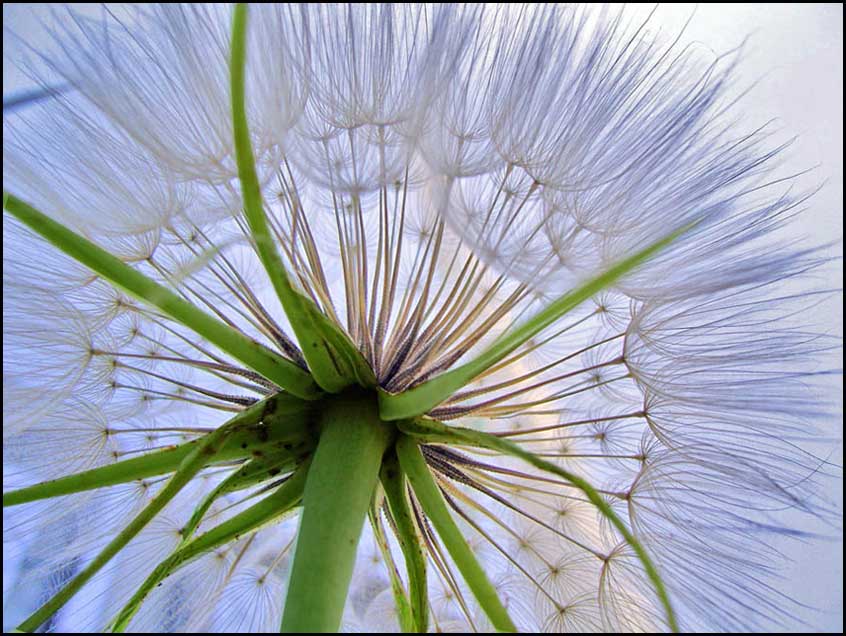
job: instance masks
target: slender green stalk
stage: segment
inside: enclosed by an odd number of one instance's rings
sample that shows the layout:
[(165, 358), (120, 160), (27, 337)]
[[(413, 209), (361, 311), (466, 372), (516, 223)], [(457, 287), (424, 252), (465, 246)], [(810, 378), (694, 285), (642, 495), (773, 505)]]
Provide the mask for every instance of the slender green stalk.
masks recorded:
[(120, 260), (94, 243), (47, 216), (16, 197), (4, 192), (4, 208), (19, 220), (61, 250), (133, 297), (159, 309), (168, 316), (193, 331), (280, 387), (303, 399), (316, 399), (321, 393), (308, 373), (295, 364), (206, 313), (194, 305)]
[(326, 399), (327, 405), (321, 420), (322, 430), (305, 488), (302, 515), (281, 628), (281, 632), (335, 632), (339, 628), (351, 577), (359, 538), (377, 481), (382, 457), (392, 438), (394, 429), (380, 422), (373, 395), (343, 395)]
[(218, 498), (226, 494), (254, 486), (277, 475), (290, 470), (295, 465), (296, 457), (291, 453), (284, 450), (267, 456), (263, 454), (247, 462), (239, 469), (231, 474), (206, 495), (197, 506), (189, 520), (182, 529), (182, 544), (186, 544), (192, 540), (192, 536), (207, 511)]
[(111, 632), (123, 632), (151, 590), (168, 576), (194, 559), (220, 546), (237, 539), (291, 512), (301, 501), (309, 463), (307, 460), (269, 496), (205, 533), (183, 544), (173, 553), (159, 564), (136, 591), (130, 600), (111, 623)]
[(379, 392), (380, 416), (385, 420), (394, 420), (415, 417), (423, 414), (447, 399), (454, 393), (576, 307), (614, 283), (693, 227), (687, 226), (666, 236), (631, 256), (622, 260), (599, 275), (554, 301), (525, 322), (504, 334), (474, 359), (452, 370), (442, 374), (410, 390), (397, 394)]
[(407, 475), (416, 496), (424, 512), (431, 521), (453, 560), (479, 603), (497, 631), (514, 632), (518, 631), (500, 600), (495, 589), (478, 562), (448, 510), (445, 502), (418, 447), (416, 438), (406, 435), (400, 435), (395, 444), (400, 464)]
[(375, 376), (348, 338), (327, 319), (311, 300), (294, 289), (272, 237), (265, 214), (259, 182), (256, 171), (246, 112), (245, 86), (247, 7), (246, 3), (237, 3), (233, 13), (232, 40), (230, 71), (234, 139), (239, 178), (241, 183), (245, 215), (259, 256), (296, 334), (299, 345), (317, 383), (325, 390), (333, 393), (340, 391), (356, 382), (367, 387), (375, 386)]
[(395, 531), (404, 555), (409, 583), (413, 629), (416, 633), (426, 633), (428, 629), (428, 617), (429, 613), (426, 562), (420, 537), (407, 500), (405, 473), (399, 463), (395, 451), (391, 450), (385, 456), (380, 474), (380, 479), (386, 495)]
[(201, 441), (192, 452), (187, 455), (177, 470), (160, 491), (147, 505), (84, 569), (49, 600), (17, 627), (28, 632), (37, 628), (64, 605), (89, 580), (104, 566), (163, 509), (198, 472), (215, 457), (225, 439), (240, 422), (237, 416), (225, 425), (215, 430)]
[[(300, 454), (312, 449), (314, 442), (311, 424), (313, 404), (285, 394), (278, 394), (268, 398), (237, 415), (237, 423), (213, 459), (217, 462), (234, 460), (250, 456), (257, 451), (278, 453), (289, 445), (291, 453)], [(200, 438), (177, 446), (152, 452), (145, 455), (33, 485), (3, 494), (3, 506), (12, 506), (39, 500), (118, 484), (176, 471), (181, 462), (206, 438)]]
[(384, 559), (391, 583), (392, 592), (396, 606), (401, 632), (406, 633), (411, 633), (416, 631), (412, 614), (411, 604), (401, 579), (387, 540), (386, 535), (381, 519), (378, 506), (375, 501), (369, 509), (368, 515), (376, 542)]
[(405, 433), (421, 441), (479, 447), (517, 457), (542, 470), (558, 475), (583, 492), (594, 506), (612, 523), (635, 552), (640, 560), (645, 572), (652, 583), (659, 601), (664, 608), (668, 625), (673, 632), (679, 632), (677, 621), (665, 587), (657, 570), (648, 554), (626, 525), (590, 483), (578, 476), (525, 450), (518, 445), (504, 438), (469, 429), (448, 426), (435, 420), (418, 418), (398, 422), (398, 427)]
[(192, 441), (178, 446), (149, 453), (139, 457), (126, 460), (40, 483), (3, 494), (3, 506), (13, 506), (35, 501), (118, 484), (175, 471), (188, 454), (196, 448), (197, 443)]

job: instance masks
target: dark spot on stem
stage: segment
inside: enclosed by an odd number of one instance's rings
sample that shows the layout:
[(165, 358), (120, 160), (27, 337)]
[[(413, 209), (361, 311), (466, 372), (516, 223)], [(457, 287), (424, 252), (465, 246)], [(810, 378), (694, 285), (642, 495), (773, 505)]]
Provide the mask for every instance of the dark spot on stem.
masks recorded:
[(277, 399), (269, 399), (264, 405), (261, 418), (262, 419), (273, 414), (277, 410), (278, 404)]

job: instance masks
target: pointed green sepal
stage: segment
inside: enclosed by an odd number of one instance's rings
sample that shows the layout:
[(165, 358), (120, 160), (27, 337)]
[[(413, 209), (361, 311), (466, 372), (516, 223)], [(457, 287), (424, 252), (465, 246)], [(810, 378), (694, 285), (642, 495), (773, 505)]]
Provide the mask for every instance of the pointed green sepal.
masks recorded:
[(366, 388), (375, 387), (375, 376), (365, 360), (346, 335), (323, 314), (311, 299), (297, 291), (292, 284), (271, 234), (264, 207), (247, 120), (245, 86), (246, 62), (246, 37), (248, 6), (239, 2), (234, 8), (233, 17), (230, 76), (234, 139), (238, 171), (243, 197), (244, 212), (260, 259), (271, 281), (296, 336), (304, 357), (317, 383), (326, 391), (336, 393), (356, 383)]
[(380, 478), (387, 500), (397, 538), (404, 556), (409, 583), (413, 631), (419, 633), (427, 633), (429, 612), (426, 564), (422, 541), (409, 506), (405, 474), (400, 466), (395, 450), (389, 450), (384, 457)]
[(4, 192), (4, 208), (24, 224), (68, 255), (88, 267), (103, 278), (135, 298), (158, 309), (172, 319), (190, 329), (245, 365), (285, 390), (304, 399), (316, 399), (321, 392), (309, 374), (297, 365), (215, 318), (170, 290), (125, 263), (91, 241), (44, 214), (13, 195)]
[(435, 527), (436, 531), (475, 597), (497, 631), (516, 632), (516, 628), (499, 598), (496, 591), (466, 541), (461, 531), (450, 514), (445, 501), (418, 446), (416, 439), (408, 435), (400, 435), (395, 445), (400, 464), (407, 475), (415, 495), (423, 511)]
[(639, 541), (596, 489), (584, 479), (523, 449), (518, 445), (504, 438), (465, 428), (448, 426), (438, 421), (426, 418), (398, 421), (400, 430), (420, 441), (477, 447), (516, 457), (541, 470), (552, 473), (562, 478), (583, 492), (590, 502), (612, 523), (639, 558), (646, 574), (652, 583), (659, 601), (664, 609), (668, 626), (674, 633), (679, 631), (678, 624), (664, 584), (656, 568), (648, 554)]
[(167, 577), (194, 559), (220, 546), (242, 537), (292, 512), (301, 500), (309, 464), (307, 460), (269, 496), (203, 534), (180, 545), (176, 551), (159, 564), (136, 591), (133, 596), (111, 623), (111, 632), (123, 632), (151, 590)]
[(640, 251), (620, 261), (604, 272), (554, 301), (525, 322), (505, 333), (474, 359), (407, 391), (396, 394), (379, 391), (380, 416), (385, 420), (395, 420), (423, 415), (464, 387), (489, 368), (497, 363), (579, 305), (611, 285), (682, 235), (694, 226), (690, 225), (673, 232)]
[[(315, 442), (316, 431), (312, 428), (314, 404), (287, 394), (276, 394), (237, 415), (239, 424), (235, 426), (214, 457), (215, 462), (229, 461), (248, 457), (255, 453), (279, 453), (289, 446), (292, 453), (310, 452)], [(30, 486), (3, 494), (3, 506), (11, 506), (118, 484), (173, 472), (180, 464), (205, 438), (200, 438), (180, 445), (156, 451), (140, 456)]]

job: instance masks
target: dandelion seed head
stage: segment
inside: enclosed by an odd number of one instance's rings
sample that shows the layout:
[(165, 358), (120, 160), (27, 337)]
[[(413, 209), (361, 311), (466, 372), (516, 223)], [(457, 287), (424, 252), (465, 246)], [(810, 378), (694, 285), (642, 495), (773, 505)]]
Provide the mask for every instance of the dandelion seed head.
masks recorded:
[[(247, 119), (269, 231), (293, 286), (353, 343), (385, 393), (401, 394), (459, 367), (567, 292), (674, 230), (688, 230), (667, 248), (518, 346), (427, 413), (427, 417), (499, 436), (591, 482), (654, 558), (685, 629), (763, 629), (790, 622), (792, 608), (772, 578), (777, 553), (767, 536), (794, 536), (784, 509), (829, 523), (837, 508), (817, 495), (818, 485), (837, 471), (803, 446), (836, 410), (821, 397), (838, 343), (808, 320), (827, 290), (787, 288), (826, 264), (818, 249), (779, 232), (795, 227), (811, 193), (777, 171), (784, 150), (769, 127), (748, 129), (734, 121), (735, 71), (743, 51), (716, 53), (622, 10), (573, 6), (380, 5), (267, 5), (251, 7), (246, 70)], [(4, 113), (4, 180), (28, 202), (260, 346), (304, 370), (308, 359), (274, 293), (245, 215), (234, 149), (229, 76), (230, 8), (216, 5), (157, 5), (101, 10), (97, 17), (54, 11), (48, 50), (27, 49), (26, 71), (40, 84), (69, 87), (27, 108)], [(8, 215), (4, 217), (4, 475), (12, 488), (195, 443), (235, 414), (283, 389), (176, 321), (68, 258)], [(426, 442), (421, 454), (470, 550), (488, 570), (514, 622), (524, 631), (657, 631), (668, 626), (642, 562), (614, 525), (572, 483), (490, 450)], [(128, 626), (133, 631), (274, 631), (282, 618), (298, 521), (297, 514), (246, 533), (190, 562), (155, 587)], [(244, 443), (245, 454), (207, 466), (49, 623), (49, 629), (103, 630), (147, 576), (185, 540), (230, 521), (291, 475), (310, 447), (290, 463)], [(11, 577), (3, 592), (25, 616), (58, 590), (163, 488), (168, 478), (159, 474), (7, 510)], [(346, 631), (397, 631), (401, 618), (391, 586), (392, 567), (408, 585), (395, 520), (379, 489), (372, 510), (385, 528), (382, 545), (375, 524), (361, 539), (342, 626)], [(430, 629), (444, 632), (494, 629), (414, 495), (408, 495), (428, 569)], [(267, 462), (268, 476), (232, 486), (228, 480), (255, 460)], [(196, 521), (191, 515), (211, 492), (215, 497)]]

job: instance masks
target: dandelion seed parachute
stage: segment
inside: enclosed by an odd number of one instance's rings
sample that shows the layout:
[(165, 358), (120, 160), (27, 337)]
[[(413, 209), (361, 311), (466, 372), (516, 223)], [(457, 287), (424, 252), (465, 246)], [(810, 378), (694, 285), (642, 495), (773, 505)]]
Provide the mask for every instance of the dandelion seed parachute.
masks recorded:
[[(248, 118), (270, 228), (292, 279), (355, 342), (386, 391), (405, 391), (469, 359), (502, 333), (584, 279), (675, 228), (698, 224), (666, 251), (528, 341), (429, 414), (448, 423), (493, 432), (590, 480), (636, 534), (658, 564), (685, 628), (763, 629), (790, 620), (790, 606), (771, 578), (775, 553), (767, 537), (790, 532), (779, 517), (784, 508), (824, 517), (831, 510), (813, 494), (828, 467), (801, 447), (830, 409), (812, 389), (827, 368), (818, 361), (837, 344), (805, 325), (817, 295), (783, 288), (822, 262), (814, 249), (777, 238), (807, 200), (771, 175), (780, 149), (765, 129), (749, 132), (728, 124), (736, 52), (720, 56), (648, 33), (649, 24), (609, 10), (548, 6), (518, 10), (446, 5), (260, 5), (249, 22), (247, 78)], [(69, 90), (4, 116), (4, 180), (15, 193), (236, 329), (304, 367), (304, 359), (255, 253), (242, 211), (233, 150), (228, 74), (230, 10), (216, 5), (161, 5), (85, 17), (70, 11), (55, 14), (52, 52), (30, 49), (27, 69), (39, 82), (63, 81)], [(58, 253), (18, 222), (4, 215), (4, 484), (15, 488), (196, 439), (279, 387)], [(649, 631), (667, 627), (640, 563), (619, 535), (573, 485), (505, 457), (476, 449), (426, 445), (424, 456), (472, 550), (481, 558), (516, 625), (523, 631)], [(152, 592), (128, 627), (135, 631), (276, 631), (280, 621), (297, 519), (285, 519), (220, 546), (171, 576)], [(23, 618), (77, 573), (163, 486), (163, 475), (5, 510), (4, 605)], [(155, 566), (176, 547), (197, 503), (236, 469), (229, 463), (207, 468), (46, 626), (54, 631), (103, 630)], [(430, 626), (445, 632), (492, 628), (432, 527), (414, 507), (429, 562)], [(370, 534), (363, 539), (343, 622), (347, 631), (398, 628), (387, 564)], [(199, 533), (235, 516), (263, 493), (264, 484), (220, 495), (201, 519)], [(400, 564), (397, 538), (388, 531), (388, 550)]]

